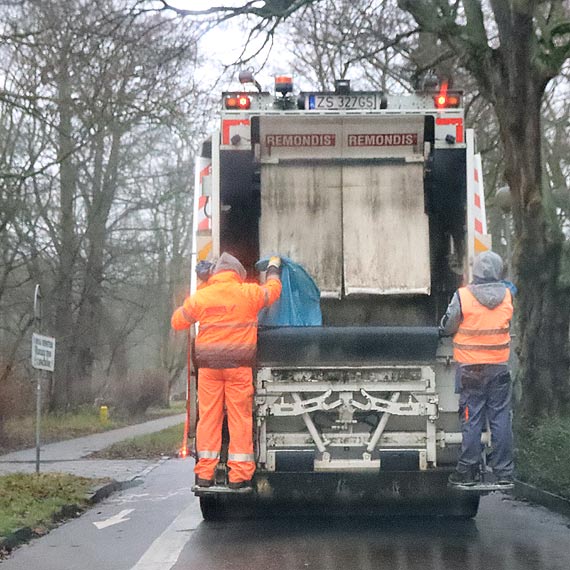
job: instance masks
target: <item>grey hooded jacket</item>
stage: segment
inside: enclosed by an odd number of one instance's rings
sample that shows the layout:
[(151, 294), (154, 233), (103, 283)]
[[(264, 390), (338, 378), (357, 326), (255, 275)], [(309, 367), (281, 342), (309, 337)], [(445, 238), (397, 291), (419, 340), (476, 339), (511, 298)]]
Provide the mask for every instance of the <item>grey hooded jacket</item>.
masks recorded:
[[(500, 305), (505, 297), (507, 288), (505, 284), (501, 281), (503, 269), (503, 263), (501, 257), (497, 254), (489, 250), (478, 255), (475, 259), (473, 265), (473, 282), (467, 287), (470, 291), (481, 304), (491, 309)], [(443, 336), (453, 336), (457, 331), (463, 318), (459, 295), (456, 291), (440, 324), (440, 331)]]
[(216, 274), (225, 271), (233, 271), (238, 274), (242, 281), (246, 280), (247, 274), (245, 269), (239, 260), (227, 252), (223, 252), (220, 256), (213, 269), (211, 274)]

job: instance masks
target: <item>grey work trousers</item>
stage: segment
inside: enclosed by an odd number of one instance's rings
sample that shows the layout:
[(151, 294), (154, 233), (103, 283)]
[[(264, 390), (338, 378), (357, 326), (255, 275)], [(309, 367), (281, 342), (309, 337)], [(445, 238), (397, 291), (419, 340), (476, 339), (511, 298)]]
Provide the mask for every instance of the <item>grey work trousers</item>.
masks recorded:
[(457, 471), (464, 473), (470, 472), (475, 475), (479, 467), (482, 452), (481, 435), (488, 418), (492, 436), (492, 450), (488, 457), (488, 463), (497, 477), (512, 477), (514, 468), (513, 455), (513, 441), (511, 403), (512, 385), (509, 371), (507, 365), (482, 364), (478, 365), (461, 365), (457, 371), (457, 383), (460, 389), (459, 411), (462, 428), (462, 445), (457, 467)]

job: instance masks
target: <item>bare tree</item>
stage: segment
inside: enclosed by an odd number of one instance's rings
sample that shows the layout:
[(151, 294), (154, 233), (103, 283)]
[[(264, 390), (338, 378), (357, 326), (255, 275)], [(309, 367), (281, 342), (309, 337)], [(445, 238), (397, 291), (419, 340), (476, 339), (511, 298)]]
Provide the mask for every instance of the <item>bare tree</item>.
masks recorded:
[[(410, 89), (409, 63), (401, 54), (411, 48), (416, 41), (407, 39), (414, 33), (401, 21), (402, 13), (393, 2), (386, 2), (380, 11), (375, 0), (340, 1), (324, 0), (319, 3), (306, 6), (290, 17), (280, 31), (276, 41), (286, 44), (291, 54), (291, 61), (295, 75), (309, 81), (312, 88), (331, 89), (336, 79), (350, 78), (355, 84), (387, 91), (391, 87), (405, 90)], [(393, 32), (395, 36), (388, 36), (387, 30)]]
[[(11, 128), (14, 140), (7, 136), (0, 144), (0, 175), (5, 183), (2, 189), (2, 243), (6, 243), (0, 277), (10, 275), (15, 287), (18, 280), (42, 279), (49, 307), (46, 322), (58, 342), (53, 407), (64, 408), (89, 395), (89, 383), (94, 367), (107, 369), (121, 360), (124, 369), (129, 336), (143, 324), (146, 310), (152, 305), (138, 292), (147, 284), (151, 265), (157, 262), (157, 251), (169, 251), (173, 236), (163, 231), (163, 244), (157, 243), (154, 212), (170, 189), (145, 175), (147, 165), (170, 169), (168, 157), (156, 156), (161, 152), (175, 155), (183, 143), (187, 181), (193, 179), (188, 157), (192, 143), (202, 127), (206, 97), (201, 97), (192, 72), (197, 64), (196, 30), (168, 16), (136, 13), (127, 3), (108, 0), (60, 2), (52, 1), (15, 5), (2, 29), (8, 39), (0, 52), (0, 65), (9, 72), (0, 99), (0, 124)], [(25, 307), (10, 307), (11, 329), (29, 313), (29, 301)], [(189, 185), (177, 186), (182, 196), (191, 196)], [(158, 131), (167, 143), (152, 147)], [(16, 191), (3, 191), (9, 183)]]

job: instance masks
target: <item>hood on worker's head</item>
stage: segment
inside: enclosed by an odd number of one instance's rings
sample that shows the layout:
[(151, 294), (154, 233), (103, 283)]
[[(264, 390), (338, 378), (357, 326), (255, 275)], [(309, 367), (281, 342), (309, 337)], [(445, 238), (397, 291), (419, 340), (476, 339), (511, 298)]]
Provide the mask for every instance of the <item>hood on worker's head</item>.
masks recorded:
[(483, 283), (496, 282), (502, 280), (503, 266), (503, 262), (501, 257), (497, 254), (491, 251), (485, 251), (476, 256), (473, 265), (473, 283)]
[(468, 288), (480, 303), (490, 309), (492, 309), (501, 304), (506, 294), (506, 285), (501, 281), (503, 270), (503, 261), (499, 255), (491, 251), (484, 251), (475, 258), (473, 265), (473, 282)]
[(243, 282), (246, 278), (247, 274), (245, 269), (239, 260), (227, 252), (223, 252), (220, 256), (214, 267), (213, 272), (214, 275), (220, 273), (224, 271), (233, 271), (238, 274)]

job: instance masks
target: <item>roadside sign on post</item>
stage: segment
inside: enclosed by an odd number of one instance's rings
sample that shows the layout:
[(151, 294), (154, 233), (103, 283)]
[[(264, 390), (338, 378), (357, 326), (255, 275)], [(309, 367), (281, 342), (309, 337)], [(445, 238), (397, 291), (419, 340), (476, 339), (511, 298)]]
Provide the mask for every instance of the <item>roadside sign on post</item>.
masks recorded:
[(50, 371), (53, 372), (55, 367), (55, 338), (33, 333), (32, 338), (32, 366), (37, 369)]

